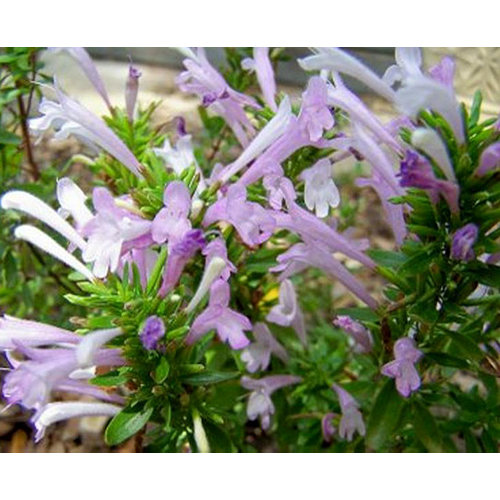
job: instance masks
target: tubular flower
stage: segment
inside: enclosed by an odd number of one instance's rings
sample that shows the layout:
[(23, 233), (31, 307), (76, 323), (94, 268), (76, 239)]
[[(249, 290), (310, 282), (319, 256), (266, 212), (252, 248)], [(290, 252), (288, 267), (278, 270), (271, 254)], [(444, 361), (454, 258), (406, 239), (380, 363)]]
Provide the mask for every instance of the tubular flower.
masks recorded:
[(228, 283), (222, 279), (218, 279), (212, 285), (210, 291), (210, 297), (208, 306), (195, 320), (186, 339), (187, 344), (192, 344), (211, 330), (215, 329), (221, 341), (229, 344), (232, 349), (242, 349), (250, 343), (244, 332), (246, 330), (251, 330), (252, 326), (249, 320), (243, 315), (234, 311), (229, 308), (230, 289)]
[(473, 247), (477, 240), (479, 229), (477, 225), (472, 223), (470, 223), (457, 230), (454, 234), (452, 240), (451, 253), (451, 257), (456, 260), (461, 260), (467, 262), (475, 259), (475, 253)]
[(177, 84), (182, 91), (198, 95), (201, 99), (204, 106), (208, 107), (223, 118), (232, 130), (242, 146), (248, 146), (249, 138), (254, 135), (255, 130), (245, 112), (244, 106), (259, 108), (258, 104), (251, 98), (230, 88), (220, 73), (211, 65), (206, 57), (204, 49), (198, 48), (196, 54), (191, 51), (185, 52), (186, 58), (183, 62), (186, 69), (177, 79)]
[(354, 340), (355, 344), (355, 351), (359, 353), (370, 353), (373, 347), (373, 339), (369, 330), (360, 323), (347, 316), (339, 315), (332, 323), (339, 328), (340, 328)]
[(125, 95), (125, 99), (127, 115), (131, 123), (133, 121), (139, 87), (139, 79), (142, 75), (140, 71), (136, 68), (130, 64), (129, 68), (128, 77), (126, 82)]
[(365, 426), (362, 415), (359, 410), (359, 406), (355, 399), (345, 390), (335, 383), (331, 386), (337, 394), (341, 408), (342, 414), (339, 427), (339, 436), (348, 441), (352, 441), (355, 432), (357, 431), (361, 436), (365, 436)]
[(284, 348), (275, 338), (265, 323), (256, 323), (253, 330), (255, 341), (242, 351), (241, 359), (246, 365), (248, 372), (253, 373), (260, 370), (265, 370), (269, 365), (272, 353), (285, 363), (289, 361), (289, 356)]
[(38, 110), (42, 113), (41, 117), (31, 119), (29, 123), (30, 128), (36, 135), (44, 132), (53, 126), (58, 129), (54, 137), (58, 139), (65, 139), (70, 135), (74, 135), (103, 149), (120, 162), (139, 178), (142, 178), (142, 166), (130, 150), (102, 120), (76, 101), (65, 95), (59, 88), (55, 79), (55, 90), (58, 102), (42, 99)]
[(276, 112), (277, 108), (275, 101), (276, 89), (276, 85), (273, 68), (269, 56), (269, 48), (265, 47), (254, 47), (253, 52), (253, 58), (247, 58), (242, 61), (242, 67), (248, 70), (255, 71), (257, 79), (266, 103), (272, 110)]
[(247, 415), (250, 421), (259, 418), (263, 430), (269, 430), (271, 422), (271, 416), (275, 413), (275, 408), (271, 398), (274, 391), (287, 386), (299, 383), (302, 381), (301, 377), (290, 375), (274, 375), (262, 378), (258, 380), (245, 376), (241, 380), (241, 385), (246, 389), (251, 391), (247, 406)]
[(419, 374), (414, 365), (417, 363), (422, 356), (422, 352), (416, 348), (413, 339), (407, 337), (397, 340), (394, 346), (394, 361), (385, 364), (381, 369), (381, 373), (396, 380), (396, 387), (399, 393), (404, 397), (409, 397), (411, 393), (419, 389), (421, 383)]
[(298, 303), (296, 293), (293, 284), (290, 280), (285, 279), (280, 286), (279, 303), (271, 309), (266, 319), (270, 322), (283, 326), (291, 326), (295, 331), (301, 342), (305, 345), (307, 342), (307, 338), (304, 319)]

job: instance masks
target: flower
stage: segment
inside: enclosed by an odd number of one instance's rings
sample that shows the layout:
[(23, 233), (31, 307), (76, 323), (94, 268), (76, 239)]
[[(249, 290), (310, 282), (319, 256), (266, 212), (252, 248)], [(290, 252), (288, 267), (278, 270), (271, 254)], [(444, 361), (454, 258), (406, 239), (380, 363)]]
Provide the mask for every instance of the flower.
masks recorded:
[(106, 105), (110, 111), (113, 109), (108, 96), (105, 86), (93, 61), (87, 51), (82, 47), (58, 47), (49, 49), (50, 50), (56, 52), (63, 50), (76, 60), (87, 77), (106, 104)]
[(262, 129), (236, 160), (221, 171), (217, 178), (223, 183), (227, 182), (232, 176), (236, 174), (248, 164), (260, 155), (281, 137), (282, 137), (289, 125), (292, 115), (290, 99), (286, 96), (281, 102), (279, 108), (274, 116)]
[(252, 326), (249, 320), (243, 315), (232, 310), (228, 307), (230, 295), (230, 288), (228, 283), (221, 279), (217, 279), (210, 288), (210, 297), (208, 306), (195, 320), (186, 339), (187, 344), (192, 344), (209, 331), (215, 329), (219, 337), (222, 342), (228, 342), (232, 349), (242, 349), (250, 343), (244, 332), (246, 330), (251, 330)]
[(210, 265), (213, 258), (217, 257), (223, 260), (225, 264), (225, 266), (221, 274), (222, 278), (227, 281), (230, 277), (230, 273), (235, 273), (236, 269), (232, 262), (228, 259), (226, 243), (223, 238), (218, 237), (210, 242), (203, 248), (202, 253), (206, 258), (205, 263), (206, 261), (205, 268)]
[(327, 70), (346, 74), (357, 79), (382, 96), (391, 101), (394, 99), (394, 92), (389, 85), (375, 74), (362, 63), (348, 53), (337, 48), (330, 47), (314, 48), (314, 54), (298, 60), (299, 65), (306, 71), (319, 70)]
[(264, 431), (270, 428), (271, 418), (275, 411), (271, 396), (273, 392), (281, 388), (301, 382), (302, 378), (297, 376), (289, 375), (273, 375), (262, 378), (258, 380), (245, 376), (241, 377), (241, 384), (245, 389), (253, 391), (250, 394), (247, 407), (247, 415), (250, 420), (255, 420), (260, 417), (261, 426)]
[(476, 174), (480, 176), (484, 175), (489, 172), (493, 171), (500, 168), (500, 140), (488, 146), (481, 154), (479, 162), (479, 166), (476, 171)]
[(170, 249), (175, 244), (181, 241), (185, 234), (190, 230), (192, 226), (188, 216), (191, 204), (191, 197), (187, 186), (181, 181), (173, 181), (168, 184), (164, 192), (163, 200), (165, 205), (157, 214), (154, 218), (151, 230), (153, 240), (157, 243), (162, 243), (168, 240)]
[(277, 108), (275, 101), (276, 85), (273, 68), (269, 56), (269, 48), (265, 47), (253, 47), (253, 58), (247, 58), (242, 61), (242, 67), (248, 70), (255, 71), (259, 85), (266, 103), (272, 110), (276, 112)]
[(305, 345), (307, 341), (304, 318), (297, 300), (297, 298), (293, 284), (290, 280), (285, 279), (280, 286), (279, 301), (278, 305), (274, 306), (270, 311), (266, 318), (270, 322), (283, 326), (290, 326), (294, 329), (302, 343)]
[(421, 351), (415, 347), (415, 343), (413, 339), (407, 337), (397, 340), (393, 348), (395, 360), (384, 365), (381, 369), (382, 374), (396, 379), (396, 387), (399, 393), (404, 397), (409, 397), (411, 393), (417, 390), (421, 384), (419, 375), (414, 365), (423, 355)]
[(337, 187), (331, 177), (331, 169), (332, 165), (328, 159), (321, 159), (312, 166), (301, 173), (300, 178), (305, 181), (304, 196), (304, 200), (307, 207), (311, 211), (315, 210), (317, 217), (323, 218), (327, 216), (329, 211), (329, 207), (336, 208), (340, 202), (340, 195)]
[(146, 320), (139, 334), (140, 339), (145, 349), (149, 350), (153, 350), (157, 349), (157, 345), (159, 340), (164, 336), (165, 332), (165, 326), (163, 322), (159, 317), (155, 316), (149, 316)]
[(38, 109), (42, 113), (41, 117), (30, 119), (29, 124), (31, 130), (37, 134), (42, 133), (54, 125), (58, 130), (54, 137), (58, 139), (65, 139), (70, 135), (74, 135), (102, 148), (119, 161), (138, 178), (142, 178), (142, 166), (133, 154), (111, 129), (98, 117), (76, 101), (65, 95), (60, 89), (55, 78), (55, 90), (58, 102), (48, 100), (43, 98)]
[(453, 259), (467, 262), (475, 259), (475, 253), (473, 247), (477, 240), (479, 229), (477, 225), (472, 223), (469, 223), (455, 232), (452, 239), (451, 256)]
[(60, 402), (56, 403), (49, 403), (39, 410), (34, 416), (32, 421), (36, 431), (35, 440), (37, 442), (43, 438), (46, 428), (54, 423), (71, 418), (87, 416), (114, 416), (122, 410), (122, 407), (107, 403), (75, 402)]
[(71, 216), (75, 224), (77, 231), (79, 231), (93, 218), (93, 214), (87, 207), (85, 203), (87, 197), (79, 187), (69, 178), (65, 177), (57, 180), (57, 198), (61, 208), (58, 210), (58, 214), (65, 218)]
[(187, 57), (183, 62), (186, 70), (181, 73), (176, 80), (181, 91), (198, 95), (202, 100), (203, 105), (210, 108), (222, 117), (233, 131), (237, 139), (245, 148), (248, 144), (250, 138), (254, 133), (254, 129), (244, 110), (245, 106), (259, 108), (256, 102), (251, 98), (230, 88), (220, 73), (211, 65), (206, 57), (204, 49), (198, 48), (196, 54), (191, 50), (183, 52)]
[(333, 324), (344, 331), (346, 333), (355, 341), (355, 351), (359, 353), (369, 353), (373, 347), (373, 339), (369, 330), (360, 323), (351, 319), (349, 316), (340, 315), (334, 319)]
[(271, 214), (259, 204), (255, 202), (248, 202), (246, 199), (246, 188), (236, 184), (232, 184), (227, 190), (226, 195), (221, 198), (208, 208), (203, 219), (203, 225), (206, 226), (218, 221), (225, 221), (233, 225), (239, 234), (244, 243), (250, 246), (255, 246), (259, 245), (268, 239), (271, 235), (275, 226), (275, 221)]
[(399, 47), (395, 49), (396, 65), (391, 65), (386, 71), (382, 79), (391, 86), (392, 86), (396, 83), (404, 82), (410, 75), (421, 75), (422, 56), (420, 48), (412, 47)]
[(131, 123), (134, 118), (134, 114), (139, 86), (139, 79), (142, 75), (140, 71), (136, 68), (130, 64), (129, 68), (128, 79), (127, 77), (125, 92), (125, 99), (127, 115)]
[(311, 241), (309, 242), (296, 244), (277, 258), (279, 264), (270, 269), (271, 272), (283, 272), (280, 278), (285, 279), (309, 267), (316, 267), (322, 270), (335, 279), (337, 279), (347, 288), (370, 307), (374, 310), (378, 305), (377, 301), (371, 296), (363, 285), (339, 262), (335, 258), (321, 242), (317, 241)]
[(241, 360), (245, 363), (248, 372), (253, 373), (259, 370), (264, 370), (268, 367), (271, 358), (271, 354), (275, 355), (285, 363), (289, 360), (288, 354), (282, 345), (274, 337), (265, 323), (260, 322), (255, 324), (253, 331), (254, 336), (256, 341), (244, 349), (241, 356)]
[(335, 413), (326, 413), (321, 420), (321, 428), (324, 441), (328, 443), (332, 441), (333, 435), (335, 434), (336, 430), (332, 422), (333, 418), (335, 417)]
[(412, 132), (411, 141), (414, 147), (421, 150), (424, 154), (432, 159), (450, 182), (456, 182), (456, 178), (453, 166), (450, 160), (448, 152), (444, 143), (440, 136), (435, 130), (426, 128), (417, 128)]
[(446, 86), (453, 91), (454, 78), (455, 68), (455, 63), (453, 58), (448, 56), (444, 56), (441, 61), (432, 67), (428, 71), (429, 75), (435, 80)]
[(433, 204), (437, 203), (440, 197), (444, 198), (453, 213), (459, 213), (459, 188), (456, 183), (436, 178), (431, 165), (427, 160), (414, 151), (408, 150), (404, 159), (400, 165), (400, 172), (398, 175), (400, 178), (400, 185), (403, 187), (411, 187), (425, 190), (428, 194)]
[(341, 408), (342, 414), (339, 427), (339, 433), (340, 437), (348, 441), (352, 441), (354, 433), (357, 431), (361, 436), (365, 436), (365, 426), (362, 415), (359, 410), (359, 405), (351, 395), (337, 384), (333, 384), (332, 387), (337, 394)]
[(115, 272), (118, 267), (120, 256), (125, 249), (129, 249), (135, 245), (142, 245), (141, 238), (146, 237), (145, 244), (150, 243), (149, 236), (151, 231), (152, 223), (134, 214), (123, 206), (134, 208), (125, 200), (115, 199), (106, 188), (98, 187), (93, 190), (93, 204), (97, 214), (83, 227), (82, 232), (87, 238), (87, 244), (82, 253), (83, 261), (88, 262), (93, 262), (93, 272), (98, 278), (103, 278), (107, 275), (108, 271)]

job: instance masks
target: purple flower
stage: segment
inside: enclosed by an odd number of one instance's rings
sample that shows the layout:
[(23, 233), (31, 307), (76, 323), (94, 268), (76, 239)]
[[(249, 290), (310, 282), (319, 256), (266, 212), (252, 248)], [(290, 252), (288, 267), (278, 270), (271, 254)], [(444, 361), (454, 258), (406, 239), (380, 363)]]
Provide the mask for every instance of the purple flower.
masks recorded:
[(266, 430), (270, 428), (271, 418), (275, 411), (275, 408), (272, 401), (271, 396), (274, 391), (289, 385), (296, 384), (302, 381), (301, 377), (290, 375), (272, 375), (258, 380), (245, 376), (242, 377), (241, 384), (245, 389), (253, 391), (250, 394), (247, 407), (247, 415), (250, 420), (260, 419), (262, 429)]
[(54, 125), (58, 130), (54, 136), (57, 139), (65, 139), (70, 135), (74, 135), (102, 148), (119, 161), (137, 177), (142, 178), (141, 171), (143, 167), (128, 148), (102, 120), (76, 101), (63, 94), (55, 80), (55, 90), (58, 102), (42, 99), (38, 110), (42, 113), (41, 117), (31, 119), (29, 124), (32, 131), (36, 133), (42, 133)]
[(337, 107), (345, 111), (349, 116), (352, 122), (358, 123), (369, 129), (379, 141), (391, 146), (394, 150), (399, 151), (401, 148), (390, 132), (370, 110), (366, 106), (357, 96), (346, 87), (338, 74), (334, 79), (335, 86), (328, 84), (328, 105)]
[(172, 244), (165, 268), (162, 285), (158, 293), (162, 297), (175, 287), (181, 276), (185, 266), (190, 259), (195, 255), (197, 251), (205, 246), (206, 242), (203, 233), (199, 228), (192, 230), (188, 230), (184, 235), (181, 240), (176, 243)]
[(255, 71), (259, 85), (263, 94), (264, 100), (273, 111), (278, 110), (275, 101), (276, 85), (273, 68), (269, 56), (269, 47), (253, 47), (253, 59), (249, 58), (242, 60), (242, 68)]
[(419, 375), (414, 365), (422, 356), (422, 352), (416, 348), (414, 340), (407, 337), (396, 340), (393, 351), (395, 360), (384, 365), (381, 369), (382, 374), (396, 379), (396, 387), (399, 393), (404, 397), (409, 397), (411, 393), (417, 390), (421, 384)]
[(82, 47), (60, 47), (58, 48), (54, 48), (48, 49), (54, 52), (64, 50), (72, 57), (76, 60), (87, 77), (106, 104), (106, 105), (111, 112), (113, 109), (108, 96), (105, 86), (93, 61), (87, 51)]
[(191, 51), (187, 52), (188, 57), (183, 61), (186, 71), (182, 72), (177, 79), (177, 83), (181, 91), (198, 95), (202, 99), (203, 105), (208, 106), (216, 113), (222, 117), (233, 131), (239, 142), (244, 146), (248, 145), (248, 139), (256, 132), (245, 112), (244, 107), (247, 106), (255, 108), (259, 107), (255, 101), (249, 97), (230, 88), (220, 73), (211, 65), (206, 57), (204, 49), (199, 48), (196, 54)]
[(186, 128), (186, 122), (183, 116), (177, 116), (175, 120), (177, 134), (179, 138), (188, 135)]
[[(151, 222), (140, 217), (124, 207), (135, 209), (133, 205), (126, 200), (114, 199), (110, 192), (105, 188), (98, 187), (93, 190), (93, 202), (96, 213), (95, 217), (84, 226), (82, 232), (87, 238), (87, 244), (82, 254), (83, 260), (87, 262), (93, 262), (93, 273), (100, 278), (105, 277), (109, 271), (113, 272), (117, 270), (121, 255), (134, 246), (135, 241), (139, 244), (139, 240), (144, 237), (148, 238), (152, 226)], [(150, 242), (147, 238), (146, 243)]]
[(475, 253), (473, 247), (477, 240), (479, 229), (477, 225), (472, 223), (470, 223), (457, 230), (453, 236), (451, 250), (451, 255), (452, 259), (459, 260), (467, 262), (475, 259)]
[(441, 61), (432, 67), (428, 71), (429, 75), (435, 80), (453, 90), (454, 77), (455, 71), (455, 62), (453, 58), (448, 56), (446, 56), (441, 59)]
[(331, 129), (334, 124), (334, 119), (327, 101), (327, 90), (326, 83), (319, 77), (312, 77), (309, 81), (308, 86), (302, 96), (302, 103), (298, 118), (291, 114), (285, 131), (267, 149), (264, 153), (260, 155), (241, 177), (238, 183), (246, 186), (255, 182), (268, 173), (270, 165), (281, 164), (296, 151), (305, 146), (314, 146), (320, 148), (336, 146), (338, 140), (327, 141), (322, 137), (323, 131)]
[(342, 284), (370, 307), (374, 310), (378, 305), (377, 301), (370, 295), (366, 289), (329, 251), (320, 241), (313, 241), (305, 243), (298, 243), (282, 254), (278, 258), (278, 265), (270, 269), (271, 272), (278, 272), (283, 271), (279, 279), (285, 279), (309, 267), (317, 267), (333, 278), (339, 280)]
[(126, 109), (128, 118), (131, 123), (134, 118), (134, 114), (136, 103), (139, 86), (139, 79), (142, 75), (140, 71), (136, 68), (130, 64), (129, 69), (128, 77), (126, 82), (125, 97)]
[(365, 436), (365, 426), (362, 415), (359, 410), (359, 405), (351, 395), (337, 384), (333, 384), (332, 387), (337, 394), (341, 408), (342, 414), (339, 427), (339, 433), (340, 437), (349, 441), (352, 441), (354, 433), (357, 431), (361, 436)]
[(217, 257), (222, 259), (225, 263), (225, 267), (221, 275), (222, 279), (227, 281), (230, 277), (230, 273), (235, 273), (236, 269), (232, 262), (229, 259), (227, 253), (227, 249), (225, 241), (220, 237), (213, 240), (209, 243), (203, 248), (202, 253), (206, 258), (206, 267), (209, 265), (213, 258)]
[(21, 319), (7, 315), (3, 315), (0, 319), (0, 350), (16, 349), (16, 345), (21, 344), (28, 347), (34, 347), (59, 343), (77, 344), (81, 337), (73, 332), (50, 325), (28, 320)]
[(324, 442), (330, 443), (336, 431), (332, 421), (335, 416), (335, 413), (326, 413), (321, 420), (321, 428)]
[(436, 178), (436, 177), (429, 162), (414, 151), (408, 150), (405, 158), (401, 163), (401, 169), (399, 174), (401, 186), (406, 187), (417, 188), (425, 190), (429, 196), (433, 204), (437, 203), (440, 197), (444, 198), (453, 213), (459, 213), (459, 188), (457, 184), (453, 182)]
[(271, 235), (274, 229), (275, 225), (274, 219), (270, 213), (260, 205), (254, 202), (248, 202), (246, 199), (246, 188), (238, 185), (230, 185), (225, 195), (208, 208), (203, 221), (203, 225), (206, 226), (218, 221), (224, 221), (230, 223), (236, 229), (244, 243), (250, 246), (255, 246), (259, 245), (268, 239)]
[(348, 316), (339, 315), (333, 322), (334, 325), (343, 330), (355, 341), (355, 351), (359, 353), (369, 353), (373, 347), (373, 339), (370, 331), (358, 322), (353, 320)]
[(192, 225), (188, 217), (191, 205), (191, 197), (187, 186), (181, 181), (173, 181), (168, 184), (164, 192), (163, 202), (165, 206), (158, 212), (153, 221), (152, 226), (152, 238), (157, 243), (162, 243), (168, 240), (168, 246), (171, 248), (182, 240), (187, 232), (191, 229)]
[(210, 295), (208, 307), (196, 318), (192, 325), (186, 340), (187, 344), (192, 344), (211, 330), (215, 329), (219, 337), (222, 342), (228, 342), (232, 349), (242, 349), (250, 343), (244, 332), (246, 330), (251, 330), (252, 326), (249, 320), (243, 315), (234, 311), (229, 308), (230, 288), (228, 283), (222, 279), (218, 279), (212, 285), (210, 291)]
[(307, 342), (307, 338), (304, 319), (298, 303), (296, 293), (293, 284), (290, 280), (285, 279), (280, 286), (279, 303), (271, 309), (266, 319), (270, 322), (283, 326), (290, 326), (294, 329), (304, 346)]
[(499, 141), (492, 144), (485, 149), (481, 154), (479, 162), (479, 166), (476, 171), (476, 174), (480, 176), (484, 175), (489, 172), (498, 169), (500, 166), (500, 141)]
[(156, 350), (158, 342), (165, 334), (165, 326), (163, 322), (159, 317), (155, 316), (149, 316), (146, 320), (139, 334), (140, 339), (145, 349), (150, 350)]
[(241, 360), (245, 363), (248, 372), (253, 373), (259, 370), (265, 370), (269, 365), (272, 353), (285, 363), (289, 361), (289, 356), (284, 348), (274, 337), (265, 323), (255, 323), (253, 331), (255, 342), (246, 347), (242, 353)]

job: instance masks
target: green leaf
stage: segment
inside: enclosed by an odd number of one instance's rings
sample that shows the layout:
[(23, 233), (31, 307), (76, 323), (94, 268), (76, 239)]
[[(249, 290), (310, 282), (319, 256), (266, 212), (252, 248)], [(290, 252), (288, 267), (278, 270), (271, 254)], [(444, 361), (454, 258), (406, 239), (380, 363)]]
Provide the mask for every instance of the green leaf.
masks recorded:
[(3, 129), (0, 129), (0, 144), (11, 145), (16, 145), (20, 144), (21, 140), (21, 138), (15, 134)]
[(125, 383), (128, 381), (128, 377), (124, 374), (120, 374), (117, 370), (106, 374), (96, 376), (89, 381), (95, 385), (107, 387), (117, 386)]
[(397, 268), (403, 264), (407, 259), (405, 255), (399, 252), (388, 251), (379, 249), (372, 249), (365, 252), (378, 264), (386, 267), (393, 268)]
[(156, 383), (160, 384), (166, 380), (169, 374), (170, 369), (170, 365), (165, 357), (162, 357), (160, 362), (156, 368), (154, 374), (154, 379)]
[(194, 385), (205, 385), (214, 384), (222, 382), (236, 378), (239, 376), (239, 372), (225, 372), (209, 371), (205, 371), (200, 373), (194, 374), (187, 377), (183, 378), (183, 382), (187, 384)]
[(368, 420), (366, 436), (366, 442), (369, 447), (375, 450), (379, 449), (391, 439), (398, 427), (402, 411), (405, 405), (405, 401), (402, 396), (398, 393), (395, 387), (394, 381), (390, 378), (384, 385), (377, 396), (372, 410)]
[(469, 364), (465, 359), (455, 357), (445, 353), (435, 352), (425, 353), (426, 358), (430, 359), (438, 364), (442, 366), (452, 367), (466, 370), (470, 368)]
[(443, 447), (439, 429), (434, 418), (428, 410), (421, 403), (416, 403), (414, 408), (413, 423), (416, 435), (429, 452), (438, 453), (443, 452)]
[(340, 308), (335, 311), (337, 315), (345, 315), (349, 316), (353, 319), (361, 321), (378, 321), (378, 316), (372, 309), (368, 308), (358, 307), (351, 307), (349, 308)]
[(108, 445), (113, 446), (120, 444), (135, 434), (145, 426), (153, 412), (153, 408), (143, 409), (139, 411), (135, 411), (130, 408), (126, 408), (116, 415), (115, 415), (107, 427), (105, 433), (105, 440)]
[(500, 266), (483, 264), (480, 268), (475, 269), (466, 271), (467, 274), (482, 284), (496, 288), (500, 287)]

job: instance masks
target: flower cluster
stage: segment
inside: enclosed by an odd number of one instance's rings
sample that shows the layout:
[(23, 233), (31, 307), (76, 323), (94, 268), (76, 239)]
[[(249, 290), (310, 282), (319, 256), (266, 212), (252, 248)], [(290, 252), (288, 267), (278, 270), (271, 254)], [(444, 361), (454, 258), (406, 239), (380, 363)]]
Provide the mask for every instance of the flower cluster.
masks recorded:
[[(444, 439), (422, 435), (422, 427), (434, 418), (427, 408), (437, 400), (427, 394), (454, 369), (472, 370), (487, 385), (484, 366), (495, 362), (491, 354), (498, 317), (494, 311), (498, 301), (498, 179), (500, 132), (491, 120), (479, 123), (479, 104), (467, 115), (459, 105), (453, 87), (454, 62), (447, 58), (426, 72), (418, 48), (396, 49), (396, 63), (381, 77), (346, 52), (335, 48), (318, 48), (297, 63), (311, 75), (299, 100), (278, 92), (274, 71), (277, 55), (265, 47), (238, 53), (236, 75), (215, 69), (203, 49), (182, 49), (185, 68), (176, 80), (181, 91), (197, 96), (206, 134), (199, 138), (187, 133), (185, 119), (177, 118), (175, 131), (163, 133), (148, 126), (149, 114), (138, 105), (140, 71), (131, 65), (125, 80), (125, 109), (113, 106), (98, 72), (84, 48), (67, 49), (80, 65), (111, 113), (102, 120), (63, 92), (54, 77), (55, 100), (42, 99), (38, 116), (29, 122), (33, 136), (55, 129), (55, 141), (74, 135), (96, 154), (90, 165), (97, 179), (88, 196), (69, 176), (57, 179), (54, 207), (28, 191), (16, 189), (2, 194), (1, 209), (12, 210), (32, 222), (15, 226), (14, 236), (70, 267), (79, 292), (66, 295), (69, 302), (89, 311), (78, 333), (36, 322), (5, 316), (0, 319), (0, 347), (11, 367), (3, 382), (3, 395), (9, 405), (18, 404), (34, 412), (32, 422), (39, 440), (50, 423), (81, 415), (115, 416), (105, 432), (108, 444), (117, 444), (149, 424), (151, 450), (173, 451), (187, 445), (205, 452), (227, 437), (231, 449), (245, 449), (263, 433), (278, 432), (277, 442), (289, 441), (290, 449), (306, 449), (318, 435), (324, 444), (342, 449), (389, 449), (392, 442), (415, 439), (408, 448), (452, 446)], [(376, 193), (383, 218), (392, 233), (391, 250), (376, 248), (365, 239), (355, 239), (346, 215), (353, 189), (367, 187)], [(385, 125), (343, 81), (342, 74), (358, 80), (391, 104), (399, 117)], [(362, 163), (365, 168), (349, 187), (336, 173), (338, 162)], [(415, 412), (413, 435), (390, 441), (403, 425), (405, 412)], [(261, 430), (242, 439), (235, 427), (259, 419)], [(61, 393), (87, 395), (96, 401), (57, 401)], [(348, 293), (341, 306), (333, 298), (332, 283)], [(493, 424), (478, 420), (477, 425), (487, 433)], [(451, 382), (447, 393), (453, 397), (457, 388)], [(383, 424), (385, 410), (395, 413)]]

